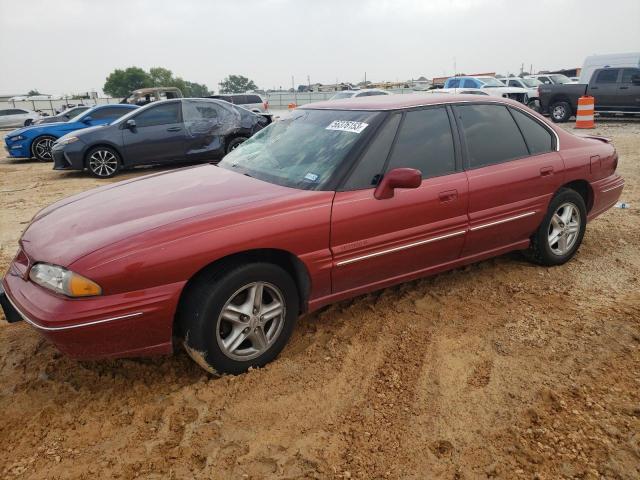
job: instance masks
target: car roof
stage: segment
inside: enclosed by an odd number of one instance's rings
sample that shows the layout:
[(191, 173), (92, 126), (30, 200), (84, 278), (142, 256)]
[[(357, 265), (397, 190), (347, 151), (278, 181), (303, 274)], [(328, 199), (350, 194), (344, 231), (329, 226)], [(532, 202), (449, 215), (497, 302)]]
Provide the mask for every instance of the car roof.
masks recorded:
[(115, 103), (113, 104), (109, 104), (97, 105), (90, 108), (94, 109), (98, 109), (110, 107), (123, 108), (130, 109), (139, 107), (137, 105), (129, 104), (125, 104)]
[(402, 94), (400, 95), (384, 95), (332, 100), (310, 103), (297, 108), (302, 109), (354, 110), (381, 111), (405, 109), (421, 106), (425, 106), (438, 104), (471, 103), (500, 103), (522, 107), (522, 104), (516, 101), (500, 97), (492, 97), (488, 99), (484, 96), (469, 94), (441, 94), (437, 95), (427, 94)]

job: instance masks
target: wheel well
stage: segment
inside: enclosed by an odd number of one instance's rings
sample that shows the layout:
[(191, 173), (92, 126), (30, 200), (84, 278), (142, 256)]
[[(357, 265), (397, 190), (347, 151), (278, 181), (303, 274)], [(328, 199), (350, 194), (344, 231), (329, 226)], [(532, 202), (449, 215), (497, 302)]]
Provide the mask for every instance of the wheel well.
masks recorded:
[(44, 138), (48, 137), (53, 139), (56, 140), (59, 138), (54, 135), (44, 133), (46, 134), (41, 134), (37, 136), (32, 139), (29, 145), (29, 150), (32, 155), (33, 153), (33, 147), (36, 141), (42, 138)]
[[(307, 268), (301, 260), (293, 254), (287, 251), (278, 249), (256, 249), (235, 253), (218, 259), (202, 268), (191, 277), (184, 286), (178, 303), (178, 307), (177, 311), (179, 311), (186, 293), (190, 285), (196, 282), (211, 270), (246, 263), (265, 262), (274, 264), (281, 267), (290, 274), (296, 284), (298, 290), (300, 309), (300, 313), (306, 312), (308, 307), (307, 302), (310, 294), (311, 282)], [(178, 316), (176, 312), (173, 329), (175, 335), (180, 333), (176, 327), (176, 320)]]
[(570, 100), (567, 96), (563, 95), (556, 95), (550, 99), (549, 104), (550, 106), (558, 102), (567, 102), (571, 107), (571, 103)]
[(85, 151), (84, 158), (84, 165), (86, 169), (87, 167), (88, 157), (90, 152), (96, 148), (101, 147), (106, 147), (113, 150), (117, 153), (120, 158), (120, 161), (123, 166), (124, 164), (123, 156), (122, 154), (118, 148), (112, 145), (104, 143), (100, 144), (92, 145)]
[(585, 180), (575, 180), (564, 185), (561, 187), (571, 189), (575, 191), (582, 196), (586, 207), (587, 213), (589, 213), (593, 205), (593, 191), (591, 185)]

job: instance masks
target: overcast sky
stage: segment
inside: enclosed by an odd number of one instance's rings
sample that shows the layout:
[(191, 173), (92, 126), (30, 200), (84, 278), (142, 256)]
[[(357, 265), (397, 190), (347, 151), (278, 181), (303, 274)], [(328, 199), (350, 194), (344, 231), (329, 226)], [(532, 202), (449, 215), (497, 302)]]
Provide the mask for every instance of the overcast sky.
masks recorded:
[(189, 81), (203, 83), (217, 91), (219, 82), (229, 74), (242, 74), (254, 80), (260, 88), (290, 88), (292, 75), (296, 84), (311, 82), (362, 81), (366, 72), (368, 80), (376, 81), (452, 75), (455, 57), (458, 72), (473, 73), (485, 72), (519, 73), (521, 64), (538, 70), (581, 66), (586, 55), (640, 51), (640, 0), (374, 0), (235, 0), (62, 0), (0, 0), (0, 94), (20, 94), (34, 88), (47, 93), (69, 93), (101, 89), (107, 76), (114, 68), (163, 66)]

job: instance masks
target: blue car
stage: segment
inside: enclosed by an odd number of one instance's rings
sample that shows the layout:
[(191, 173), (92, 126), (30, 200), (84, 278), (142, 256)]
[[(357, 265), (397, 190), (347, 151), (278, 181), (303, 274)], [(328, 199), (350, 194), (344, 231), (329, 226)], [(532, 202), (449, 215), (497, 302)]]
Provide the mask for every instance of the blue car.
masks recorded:
[(138, 107), (134, 105), (120, 104), (111, 104), (94, 107), (65, 122), (59, 122), (25, 127), (12, 131), (5, 136), (5, 148), (11, 158), (35, 158), (41, 161), (52, 161), (51, 147), (58, 138), (71, 132), (93, 126), (106, 125)]

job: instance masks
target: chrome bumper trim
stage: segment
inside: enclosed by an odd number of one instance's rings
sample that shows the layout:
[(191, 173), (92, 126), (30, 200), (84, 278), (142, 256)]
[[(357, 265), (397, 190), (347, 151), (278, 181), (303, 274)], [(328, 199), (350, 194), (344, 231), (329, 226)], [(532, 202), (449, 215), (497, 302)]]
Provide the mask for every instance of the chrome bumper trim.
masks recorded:
[(614, 190), (624, 186), (626, 182), (622, 182), (609, 188), (601, 190), (601, 193), (606, 193), (606, 192)]
[(137, 312), (125, 315), (114, 317), (78, 324), (55, 327), (46, 327), (39, 324), (31, 319), (22, 312), (11, 298), (9, 294), (5, 291), (7, 299), (23, 319), (28, 323), (40, 330), (47, 331), (57, 331), (73, 329), (85, 327), (109, 322), (127, 318), (130, 318), (143, 315), (143, 312)]

